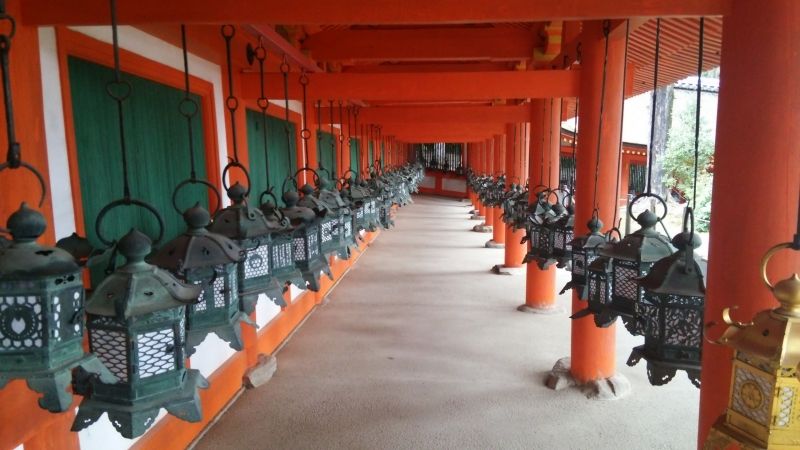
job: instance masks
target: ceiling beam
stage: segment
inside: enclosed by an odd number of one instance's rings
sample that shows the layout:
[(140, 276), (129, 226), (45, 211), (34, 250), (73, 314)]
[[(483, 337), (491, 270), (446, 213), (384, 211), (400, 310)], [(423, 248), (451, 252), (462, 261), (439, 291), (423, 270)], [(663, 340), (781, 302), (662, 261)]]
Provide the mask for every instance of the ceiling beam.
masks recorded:
[[(473, 106), (469, 105), (459, 106), (421, 106), (371, 107), (359, 108), (358, 123), (389, 124), (420, 124), (425, 123), (448, 124), (482, 124), (486, 123), (497, 124), (528, 122), (531, 116), (530, 103), (519, 105)], [(329, 120), (331, 109), (324, 106), (321, 110), (323, 121)], [(333, 111), (334, 123), (339, 123), (339, 112), (338, 107), (334, 106)]]
[(538, 38), (535, 31), (508, 27), (478, 27), (464, 28), (444, 27), (440, 28), (395, 29), (354, 29), (325, 31), (311, 35), (303, 43), (303, 49), (310, 51), (312, 57), (319, 61), (340, 61), (363, 62), (387, 61), (513, 61), (532, 59)]
[[(406, 100), (429, 101), (517, 99), (561, 97), (573, 97), (578, 95), (580, 70), (543, 70), (533, 71), (446, 73), (318, 73), (309, 75), (308, 99), (336, 100), (359, 99), (366, 101), (401, 101)], [(259, 75), (254, 73), (242, 73), (242, 96), (251, 100), (259, 97)], [(269, 98), (280, 98), (284, 97), (282, 74), (270, 73), (265, 78)], [(291, 73), (289, 83), (289, 96), (293, 99), (302, 99), (302, 90), (298, 80), (299, 74)]]
[(516, 64), (509, 62), (446, 62), (424, 63), (397, 63), (365, 64), (343, 65), (342, 72), (359, 72), (363, 73), (396, 72), (472, 72), (505, 71), (513, 69)]
[[(139, 0), (121, 2), (118, 6), (120, 24), (160, 23), (259, 24), (310, 25), (339, 24), (448, 24), (514, 22), (534, 22), (554, 20), (592, 20), (646, 16), (654, 17), (723, 15), (729, 11), (732, 0), (505, 0), (502, 5), (484, 0), (337, 0), (228, 0), (223, 3), (213, 0)], [(108, 0), (82, 0), (78, 6), (76, 2), (47, 0), (26, 0), (21, 2), (23, 23), (27, 25), (96, 25), (109, 23)]]
[(415, 125), (403, 124), (383, 125), (380, 132), (384, 136), (392, 136), (398, 140), (408, 142), (459, 142), (478, 141), (490, 138), (495, 135), (503, 134), (505, 131), (505, 125), (501, 124), (486, 124), (482, 125), (466, 124), (441, 126), (433, 124), (419, 124)]

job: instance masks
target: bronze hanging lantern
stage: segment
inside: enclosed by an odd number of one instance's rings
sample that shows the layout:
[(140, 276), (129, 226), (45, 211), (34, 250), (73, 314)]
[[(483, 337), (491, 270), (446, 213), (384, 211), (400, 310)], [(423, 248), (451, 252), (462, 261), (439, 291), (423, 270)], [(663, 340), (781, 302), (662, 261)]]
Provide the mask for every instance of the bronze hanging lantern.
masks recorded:
[[(646, 275), (655, 262), (674, 253), (675, 249), (671, 244), (669, 238), (658, 232), (655, 227), (661, 219), (649, 210), (645, 210), (635, 220), (642, 228), (626, 236), (621, 241), (604, 246), (598, 253), (610, 259), (609, 290), (611, 294), (611, 300), (601, 315), (595, 315), (596, 322), (602, 327), (608, 326), (615, 321), (617, 317), (622, 317), (624, 323), (629, 332), (635, 335), (642, 335), (644, 331), (643, 324), (639, 317), (639, 307), (643, 302), (644, 289), (638, 285), (636, 279)], [(632, 217), (630, 209), (637, 199), (649, 194), (642, 194), (629, 203), (629, 213)]]
[(112, 383), (117, 380), (94, 355), (85, 353), (83, 348), (84, 322), (84, 291), (80, 267), (75, 259), (63, 249), (38, 245), (36, 241), (44, 232), (46, 225), (44, 215), (23, 205), (9, 217), (7, 226), (12, 238), (10, 245), (0, 250), (0, 362), (0, 388), (12, 379), (25, 379), (31, 389), (43, 395), (39, 400), (39, 406), (52, 412), (63, 412), (70, 408), (73, 398), (68, 389), (72, 381), (72, 371), (77, 368), (98, 375), (104, 382)]
[[(634, 348), (627, 362), (631, 367), (644, 358), (647, 362), (647, 372), (650, 383), (654, 385), (662, 385), (671, 381), (677, 370), (684, 370), (693, 384), (699, 388), (701, 355), (703, 339), (703, 317), (705, 290), (701, 269), (694, 257), (694, 251), (701, 243), (699, 236), (694, 231), (692, 209), (687, 208), (683, 232), (672, 238), (672, 243), (678, 250), (674, 253), (656, 262), (646, 276), (636, 279), (639, 286), (644, 289), (642, 301), (639, 306), (639, 320), (644, 331), (645, 345)], [(687, 219), (692, 221), (691, 232), (686, 225)]]
[(294, 191), (286, 191), (283, 196), (283, 200), (286, 205), (281, 211), (289, 220), (293, 228), (293, 256), (295, 265), (301, 272), (307, 288), (313, 291), (319, 291), (320, 287), (319, 280), (323, 272), (333, 281), (333, 276), (327, 260), (320, 248), (319, 230), (320, 222), (318, 217), (313, 210), (298, 205), (299, 195)]
[(553, 235), (553, 245), (551, 255), (552, 260), (556, 263), (558, 268), (567, 268), (569, 271), (569, 265), (571, 261), (572, 246), (572, 242), (574, 238), (574, 206), (571, 199), (565, 208), (565, 212), (558, 220), (553, 223), (552, 231)]
[[(222, 176), (223, 186), (232, 204), (214, 214), (209, 231), (224, 236), (231, 240), (246, 253), (237, 266), (238, 286), (242, 310), (247, 314), (253, 313), (259, 297), (263, 294), (277, 305), (286, 306), (283, 295), (285, 279), (279, 279), (273, 276), (274, 267), (272, 263), (276, 258), (276, 249), (272, 242), (273, 232), (285, 229), (279, 222), (268, 222), (261, 211), (248, 205), (247, 200), (250, 193), (250, 176), (247, 170), (239, 161), (235, 122), (238, 99), (234, 96), (232, 67), (228, 56), (228, 87), (229, 97), (225, 100), (232, 126), (233, 157), (224, 168)], [(235, 27), (226, 24), (221, 30), (226, 49), (226, 55), (231, 56), (231, 43), (235, 34)], [(236, 181), (231, 187), (226, 184), (227, 175), (233, 168), (241, 170), (246, 180), (247, 188)]]
[(182, 420), (197, 422), (203, 418), (197, 388), (207, 388), (208, 384), (199, 371), (185, 368), (185, 349), (186, 305), (196, 302), (202, 286), (183, 283), (168, 272), (145, 262), (144, 257), (152, 251), (149, 237), (133, 229), (118, 242), (117, 249), (127, 261), (98, 285), (87, 302), (89, 341), (91, 350), (119, 380), (114, 384), (92, 377), (83, 381), (82, 393), (85, 397), (80, 405), (72, 427), (72, 431), (79, 431), (94, 423), (105, 413), (116, 430), (123, 436), (130, 439), (141, 435), (154, 423), (161, 407)]
[[(636, 279), (647, 274), (653, 263), (674, 253), (675, 249), (671, 244), (669, 238), (659, 232), (655, 228), (667, 214), (667, 204), (662, 198), (651, 191), (655, 128), (656, 101), (661, 22), (658, 18), (656, 22), (655, 64), (651, 114), (651, 140), (648, 151), (648, 168), (647, 185), (644, 193), (637, 196), (628, 203), (627, 214), (639, 224), (641, 228), (635, 232), (628, 235), (620, 242), (604, 247), (600, 253), (611, 259), (612, 270), (609, 283), (612, 299), (602, 314), (595, 316), (596, 323), (602, 327), (610, 326), (617, 318), (621, 316), (627, 330), (634, 335), (644, 335), (643, 323), (639, 318), (639, 306), (643, 301), (643, 289), (636, 283)], [(632, 210), (637, 201), (648, 197), (658, 201), (663, 207), (663, 214), (659, 217), (648, 209), (634, 218)]]
[(356, 221), (353, 212), (342, 197), (339, 191), (335, 187), (331, 180), (323, 176), (320, 181), (319, 200), (324, 204), (339, 217), (339, 224), (338, 231), (339, 243), (337, 252), (337, 256), (342, 259), (349, 259), (351, 253), (351, 249), (357, 248), (356, 235)]
[(598, 256), (598, 250), (607, 243), (607, 235), (601, 232), (604, 223), (599, 219), (597, 209), (594, 209), (591, 220), (586, 224), (590, 232), (572, 240), (570, 244), (571, 248), (571, 262), (570, 267), (571, 275), (571, 279), (560, 292), (562, 294), (569, 289), (574, 290), (580, 300), (588, 300), (588, 268)]
[[(10, 234), (12, 239), (0, 238), (0, 389), (13, 379), (24, 379), (30, 389), (43, 395), (38, 402), (40, 407), (52, 412), (63, 412), (70, 408), (74, 397), (69, 391), (73, 370), (77, 369), (97, 375), (106, 382), (114, 382), (115, 378), (95, 356), (84, 352), (83, 346), (84, 322), (83, 312), (85, 296), (79, 263), (71, 254), (59, 248), (40, 245), (36, 241), (44, 232), (47, 226), (44, 216), (23, 203), (8, 219), (6, 232)], [(34, 175), (41, 187), (40, 208), (46, 197), (47, 189), (43, 178), (37, 169), (22, 159), (20, 143), (16, 140), (11, 92), (9, 61), (15, 21), (7, 14), (4, 1), (0, 6), (1, 19), (11, 23), (11, 31), (0, 33), (0, 67), (3, 86), (3, 103), (6, 123), (7, 159), (0, 166), (0, 171), (26, 169)]]
[(186, 341), (187, 355), (191, 356), (199, 344), (203, 342), (208, 334), (214, 333), (236, 350), (242, 350), (241, 323), (253, 324), (241, 309), (239, 296), (237, 268), (245, 253), (231, 240), (222, 235), (210, 232), (206, 228), (210, 223), (210, 214), (198, 204), (183, 213), (188, 228), (185, 232), (166, 244), (150, 259), (151, 263), (168, 270), (179, 279), (184, 282), (201, 286), (202, 290), (196, 302), (186, 307)]

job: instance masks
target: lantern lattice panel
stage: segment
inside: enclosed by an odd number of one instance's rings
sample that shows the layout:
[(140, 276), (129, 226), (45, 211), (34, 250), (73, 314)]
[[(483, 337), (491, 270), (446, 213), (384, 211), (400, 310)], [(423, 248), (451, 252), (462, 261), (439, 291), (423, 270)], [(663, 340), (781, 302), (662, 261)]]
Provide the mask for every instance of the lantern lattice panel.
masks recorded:
[[(703, 313), (700, 309), (704, 303), (702, 298), (698, 297), (685, 297), (674, 295), (669, 295), (668, 303), (672, 306), (665, 310), (665, 321), (666, 329), (671, 331), (665, 337), (665, 343), (671, 345), (676, 345), (696, 348), (700, 348), (703, 328)], [(693, 309), (687, 308), (673, 308), (677, 305), (689, 307), (694, 307)]]
[(174, 347), (175, 337), (173, 328), (169, 328), (145, 333), (139, 335), (137, 345), (139, 361), (139, 377), (144, 378), (168, 372), (175, 368), (175, 360)]
[[(39, 296), (5, 296), (0, 303), (0, 313), (5, 317), (20, 316), (10, 321), (0, 321), (0, 350), (14, 350), (34, 347), (39, 348), (43, 345), (42, 322), (41, 318), (42, 310)], [(32, 323), (26, 323), (26, 319)]]
[(264, 276), (269, 274), (269, 247), (266, 245), (259, 245), (258, 247), (247, 252), (244, 266), (245, 270), (244, 273), (245, 279), (249, 279)]
[(636, 262), (630, 261), (614, 261), (614, 291), (616, 295), (623, 297), (632, 301), (637, 299), (639, 287), (635, 280), (640, 275), (636, 267)]
[(332, 241), (334, 233), (333, 228), (337, 221), (329, 220), (321, 223), (321, 241), (323, 245), (325, 245)]
[[(96, 354), (103, 364), (119, 379), (123, 382), (128, 382), (127, 361), (127, 350), (126, 333), (123, 331), (94, 328), (90, 334), (92, 351)], [(95, 323), (99, 322), (96, 319)]]
[(352, 221), (348, 220), (347, 219), (344, 223), (344, 233), (345, 237), (350, 238), (353, 234)]
[(598, 300), (603, 304), (610, 304), (610, 296), (608, 292), (608, 283), (602, 280), (597, 277), (590, 277), (590, 292), (599, 292)]
[(661, 336), (661, 330), (659, 321), (660, 311), (659, 307), (646, 300), (639, 305), (639, 310), (640, 318), (645, 321), (642, 325), (644, 334), (657, 338)]
[(767, 377), (750, 370), (746, 370), (741, 367), (735, 367), (735, 373), (733, 390), (732, 409), (748, 418), (765, 426), (769, 426), (770, 418), (771, 397), (773, 389), (773, 382)]
[(294, 259), (300, 261), (306, 259), (305, 252), (305, 239), (302, 237), (296, 237), (293, 239)]
[(318, 234), (315, 232), (310, 232), (307, 239), (308, 241), (309, 249), (308, 254), (309, 258), (311, 258), (319, 255), (319, 247)]
[(221, 308), (225, 306), (225, 276), (217, 276), (214, 281), (212, 286), (213, 292), (213, 300), (215, 308)]
[(289, 266), (293, 264), (292, 251), (292, 241), (287, 241), (273, 247), (273, 257), (272, 262), (274, 267), (281, 268)]

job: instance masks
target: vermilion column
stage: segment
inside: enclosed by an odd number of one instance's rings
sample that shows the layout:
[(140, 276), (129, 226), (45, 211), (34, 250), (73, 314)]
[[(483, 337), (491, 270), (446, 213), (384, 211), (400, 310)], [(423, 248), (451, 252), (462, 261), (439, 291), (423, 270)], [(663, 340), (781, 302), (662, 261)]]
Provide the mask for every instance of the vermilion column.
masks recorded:
[[(586, 225), (591, 217), (594, 206), (592, 202), (595, 191), (600, 218), (605, 224), (604, 230), (609, 229), (613, 220), (617, 194), (616, 177), (621, 125), (621, 100), (623, 86), (624, 50), (624, 37), (609, 39), (608, 62), (604, 106), (602, 136), (598, 136), (599, 112), (601, 104), (601, 88), (603, 73), (604, 41), (601, 22), (588, 22), (583, 27), (579, 124), (577, 158), (575, 234), (580, 235), (588, 232)], [(615, 376), (615, 325), (605, 328), (597, 328), (591, 315), (571, 322), (571, 373), (580, 384)], [(579, 300), (573, 292), (572, 313), (586, 308), (586, 302)], [(600, 153), (598, 183), (595, 187), (594, 179), (597, 157), (598, 139), (600, 139)]]
[[(559, 142), (550, 138), (554, 113), (556, 102), (546, 99), (539, 99), (532, 102), (531, 124), (532, 128), (530, 143), (529, 175), (531, 188), (538, 184), (548, 185), (550, 182), (557, 183), (558, 175), (558, 164), (552, 164), (554, 151), (558, 157)], [(526, 290), (525, 303), (517, 309), (522, 312), (549, 313), (557, 312), (556, 305), (556, 288), (555, 281), (556, 269), (554, 265), (545, 270), (541, 270), (534, 261), (526, 265)], [(532, 189), (529, 201), (536, 201), (536, 190)]]
[[(523, 184), (527, 175), (522, 171), (525, 165), (524, 160), (527, 156), (527, 149), (524, 145), (524, 132), (526, 128), (525, 124), (507, 124), (506, 129), (506, 159), (505, 164), (508, 184), (514, 183)], [(506, 226), (506, 239), (504, 265), (495, 267), (495, 272), (501, 274), (512, 274), (513, 270), (522, 267), (522, 261), (525, 255), (527, 248), (526, 244), (520, 243), (525, 234), (525, 230), (521, 229), (514, 231), (511, 226)]]
[[(505, 225), (502, 219), (503, 207), (492, 207), (493, 227), (493, 238), (484, 245), (488, 248), (503, 248), (505, 244)], [(493, 160), (494, 176), (505, 171), (505, 165), (506, 135), (495, 135), (493, 141), (493, 150), (494, 148)]]
[[(721, 322), (721, 310), (726, 307), (740, 307), (732, 313), (735, 319), (748, 323), (757, 311), (775, 308), (778, 304), (760, 279), (760, 260), (769, 247), (791, 239), (796, 227), (798, 188), (800, 181), (800, 151), (795, 143), (800, 141), (800, 64), (797, 50), (800, 39), (800, 4), (794, 0), (775, 0), (768, 2), (753, 0), (738, 0), (731, 3), (731, 12), (723, 18), (724, 32), (722, 46), (720, 91), (719, 95), (711, 222), (712, 237), (709, 252), (705, 321)], [(699, 447), (703, 443), (711, 425), (725, 410), (728, 401), (732, 354), (728, 347), (705, 344), (703, 349), (702, 384), (700, 400)], [(786, 278), (800, 267), (799, 253), (783, 251), (772, 260), (769, 273), (773, 281)], [(743, 214), (741, 199), (754, 194), (767, 196), (768, 201), (754, 202)], [(719, 325), (709, 330), (708, 338), (718, 338), (725, 325)]]

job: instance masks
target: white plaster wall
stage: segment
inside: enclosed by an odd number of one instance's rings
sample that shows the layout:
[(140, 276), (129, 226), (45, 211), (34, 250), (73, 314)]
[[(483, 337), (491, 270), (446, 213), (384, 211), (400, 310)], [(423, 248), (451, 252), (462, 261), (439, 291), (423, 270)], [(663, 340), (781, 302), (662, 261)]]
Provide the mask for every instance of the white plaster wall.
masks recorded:
[[(109, 420), (107, 414), (103, 414), (96, 423), (78, 433), (80, 448), (83, 450), (95, 449), (102, 450), (114, 450), (127, 449), (134, 445), (141, 437), (135, 438), (130, 440), (123, 437), (118, 433)], [(153, 424), (155, 424), (168, 414), (165, 409), (161, 409)]]
[[(196, 347), (195, 352), (189, 360), (191, 368), (199, 370), (202, 375), (207, 379), (229, 358), (235, 355), (236, 351), (230, 347), (228, 343), (221, 339), (214, 333), (208, 335), (200, 345)], [(241, 324), (242, 327), (246, 327), (251, 326), (246, 324)]]
[(425, 176), (421, 182), (420, 185), (421, 188), (435, 189), (436, 185), (436, 179), (434, 176), (430, 175), (425, 175)]
[(73, 200), (71, 187), (62, 97), (55, 30), (51, 27), (43, 27), (38, 29), (39, 39), (40, 67), (42, 80), (44, 121), (49, 173), (43, 176), (49, 176), (50, 182), (50, 190), (47, 194), (51, 196), (52, 201), (54, 220), (54, 228), (56, 239), (68, 236), (76, 230)]
[(259, 332), (264, 331), (266, 325), (281, 312), (281, 308), (277, 305), (264, 294), (260, 294), (256, 308), (256, 323), (259, 328)]

